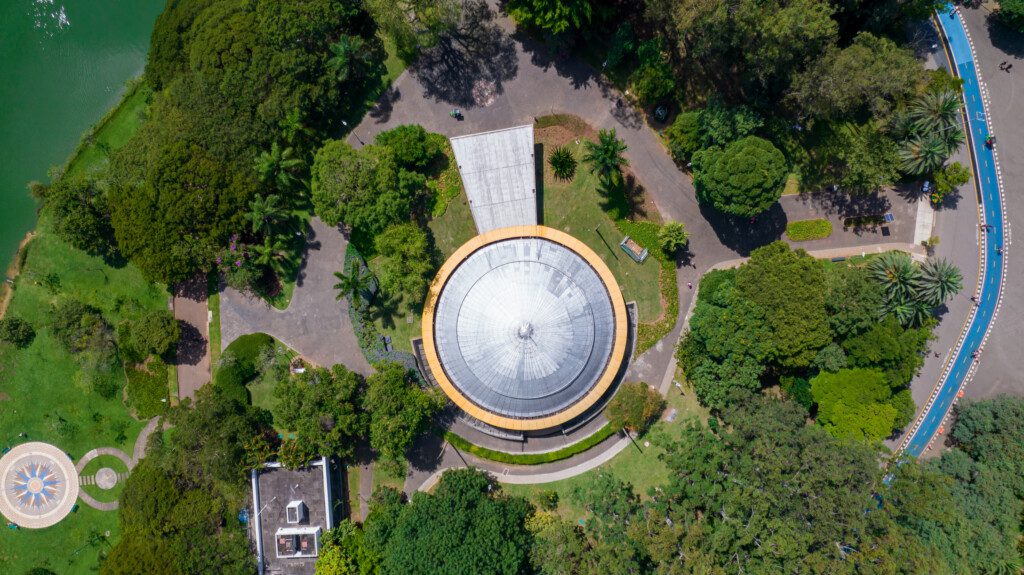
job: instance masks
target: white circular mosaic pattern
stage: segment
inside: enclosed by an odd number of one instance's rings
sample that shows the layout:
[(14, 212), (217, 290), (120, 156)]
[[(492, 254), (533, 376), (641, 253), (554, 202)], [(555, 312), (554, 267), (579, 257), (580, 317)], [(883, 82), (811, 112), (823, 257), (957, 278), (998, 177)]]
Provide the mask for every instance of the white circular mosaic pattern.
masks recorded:
[(0, 513), (10, 521), (22, 527), (31, 528), (40, 528), (54, 525), (70, 513), (77, 499), (79, 490), (78, 476), (72, 461), (64, 452), (52, 445), (39, 442), (29, 442), (15, 447), (0, 459)]

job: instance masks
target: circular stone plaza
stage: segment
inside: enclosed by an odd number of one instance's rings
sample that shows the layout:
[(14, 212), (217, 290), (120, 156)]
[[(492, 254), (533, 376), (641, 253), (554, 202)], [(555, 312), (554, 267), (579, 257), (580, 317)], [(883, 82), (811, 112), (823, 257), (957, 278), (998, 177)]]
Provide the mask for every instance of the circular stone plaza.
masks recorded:
[(617, 283), (604, 262), (587, 246), (566, 233), (539, 225), (500, 228), (478, 235), (458, 249), (441, 268), (430, 289), (424, 309), (423, 355), (434, 379), (453, 402), (468, 415), (492, 427), (524, 433), (542, 433), (593, 415), (600, 401), (611, 389), (626, 356), (628, 325), (627, 311)]
[(54, 525), (70, 513), (74, 506), (79, 493), (79, 481), (75, 466), (66, 454), (52, 445), (38, 442), (28, 442), (14, 447), (0, 458), (0, 513), (10, 521), (22, 527), (39, 528)]

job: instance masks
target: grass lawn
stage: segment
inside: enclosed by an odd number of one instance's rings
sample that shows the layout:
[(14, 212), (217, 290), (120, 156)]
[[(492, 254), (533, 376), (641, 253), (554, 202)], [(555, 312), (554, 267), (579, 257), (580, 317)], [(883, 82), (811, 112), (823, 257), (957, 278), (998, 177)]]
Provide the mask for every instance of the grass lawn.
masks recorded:
[[(640, 322), (655, 321), (662, 313), (658, 283), (659, 263), (654, 257), (650, 257), (642, 264), (637, 264), (618, 245), (623, 236), (612, 219), (608, 216), (602, 207), (606, 200), (598, 191), (598, 180), (580, 160), (574, 179), (568, 182), (558, 180), (548, 174), (545, 175), (542, 200), (544, 225), (567, 232), (583, 242), (596, 252), (612, 271), (626, 301), (635, 300), (638, 306)], [(583, 144), (576, 144), (570, 141), (567, 145), (579, 161), (583, 154)], [(553, 146), (545, 145), (544, 149), (546, 157), (553, 150)]]
[(87, 575), (95, 573), (100, 551), (111, 547), (119, 539), (118, 512), (96, 510), (84, 504), (79, 504), (78, 509), (56, 525), (45, 529), (31, 529), (5, 530), (0, 539), (0, 571), (12, 575), (22, 575), (32, 568), (45, 567), (61, 575)]
[(347, 465), (347, 484), (346, 488), (350, 520), (357, 521), (361, 521), (366, 519), (361, 517), (360, 511), (359, 492), (360, 467), (356, 465)]
[[(62, 297), (73, 296), (100, 309), (108, 321), (114, 324), (132, 309), (166, 309), (167, 294), (162, 287), (145, 282), (136, 269), (130, 266), (114, 268), (61, 242), (50, 231), (45, 216), (38, 224), (38, 234), (29, 247), (24, 269), (18, 279), (9, 313), (25, 318), (35, 326), (38, 334), (32, 344), (22, 351), (0, 344), (0, 438), (4, 447), (19, 442), (18, 433), (26, 433), (28, 439), (53, 443), (76, 459), (93, 447), (114, 446), (130, 452), (143, 423), (132, 418), (120, 397), (105, 399), (87, 390), (81, 382), (82, 369), (77, 358), (66, 351), (49, 330), (51, 304)], [(0, 564), (4, 565), (3, 572), (22, 573), (33, 567), (46, 566), (59, 573), (73, 575), (94, 573), (100, 548), (117, 541), (117, 512), (101, 512), (80, 504), (78, 511), (54, 526), (46, 529), (7, 531), (0, 539)], [(59, 278), (59, 287), (43, 287), (42, 277)], [(121, 366), (116, 365), (109, 376), (125, 381)]]
[(211, 358), (211, 364), (216, 364), (221, 354), (221, 328), (218, 274), (212, 272), (208, 277), (208, 309), (211, 314), (211, 319), (209, 327), (209, 338)]
[(140, 79), (132, 82), (122, 100), (116, 107), (95, 126), (91, 141), (83, 141), (80, 146), (72, 155), (67, 168), (67, 173), (72, 175), (91, 173), (103, 170), (107, 166), (109, 152), (118, 148), (125, 144), (143, 121), (148, 100), (152, 93), (151, 89)]
[[(102, 468), (110, 468), (116, 473), (124, 473), (128, 472), (128, 468), (119, 458), (108, 455), (100, 455), (88, 463), (79, 475), (84, 476), (93, 476)], [(111, 489), (105, 490), (96, 485), (82, 485), (81, 489), (100, 502), (107, 502), (116, 501), (124, 487), (124, 482), (120, 481)]]
[(806, 241), (826, 238), (830, 236), (834, 228), (828, 219), (810, 219), (808, 220), (801, 220), (788, 223), (785, 233), (788, 239), (792, 241)]
[(374, 465), (372, 483), (374, 493), (379, 487), (384, 486), (393, 488), (399, 491), (403, 490), (405, 479), (404, 474), (394, 474), (386, 472), (382, 466), (378, 465)]
[[(639, 448), (632, 444), (607, 463), (594, 470), (566, 480), (551, 483), (534, 485), (502, 485), (502, 489), (509, 494), (523, 496), (537, 503), (539, 492), (554, 491), (559, 495), (558, 513), (569, 521), (588, 518), (586, 511), (575, 503), (571, 495), (574, 489), (586, 485), (599, 473), (610, 473), (622, 480), (631, 483), (640, 497), (647, 498), (650, 488), (667, 483), (669, 476), (668, 470), (658, 457), (664, 452), (664, 446), (679, 437), (686, 421), (696, 418), (701, 421), (707, 421), (708, 411), (699, 405), (693, 392), (685, 386), (685, 394), (674, 387), (669, 390), (667, 401), (669, 413), (673, 408), (677, 410), (676, 421), (669, 423), (662, 417), (647, 434), (637, 441)], [(684, 381), (682, 374), (677, 374), (677, 381)]]

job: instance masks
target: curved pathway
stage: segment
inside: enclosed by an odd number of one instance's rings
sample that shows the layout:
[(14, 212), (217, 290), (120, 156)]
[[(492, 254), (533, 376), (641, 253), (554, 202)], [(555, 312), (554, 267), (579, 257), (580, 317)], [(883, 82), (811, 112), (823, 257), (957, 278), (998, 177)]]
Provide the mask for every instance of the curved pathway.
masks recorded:
[(964, 98), (967, 112), (968, 140), (975, 177), (976, 190), (981, 206), (979, 217), (981, 224), (989, 230), (982, 234), (979, 257), (981, 273), (975, 294), (978, 304), (971, 311), (952, 354), (944, 367), (940, 380), (928, 400), (922, 412), (900, 444), (898, 449), (916, 457), (924, 452), (940, 429), (958, 395), (976, 368), (978, 356), (987, 338), (1001, 301), (1005, 269), (1006, 228), (1001, 191), (1001, 177), (996, 151), (985, 145), (985, 141), (992, 132), (987, 119), (987, 94), (977, 72), (971, 39), (958, 12), (947, 7), (937, 19), (942, 29), (958, 76), (964, 80)]
[[(75, 466), (76, 472), (80, 474), (87, 465), (95, 458), (104, 455), (116, 457), (126, 465), (128, 472), (117, 476), (118, 481), (126, 480), (128, 475), (131, 471), (145, 455), (146, 446), (149, 438), (156, 429), (161, 417), (154, 417), (144, 426), (136, 440), (131, 457), (120, 449), (111, 447), (103, 447), (95, 448), (83, 455)], [(100, 502), (81, 489), (77, 495), (84, 502), (95, 509), (107, 511), (117, 510), (118, 506), (118, 501)], [(94, 476), (80, 477), (83, 484), (90, 485), (96, 483), (85, 481)]]

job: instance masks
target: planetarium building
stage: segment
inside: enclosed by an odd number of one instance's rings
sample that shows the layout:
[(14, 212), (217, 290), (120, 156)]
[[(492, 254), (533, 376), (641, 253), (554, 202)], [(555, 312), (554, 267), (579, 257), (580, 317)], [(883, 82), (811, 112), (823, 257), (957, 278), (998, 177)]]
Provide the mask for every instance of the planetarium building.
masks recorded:
[[(479, 234), (458, 249), (443, 265), (432, 284), (424, 308), (421, 357), (430, 376), (460, 410), (475, 420), (499, 429), (522, 433), (554, 430), (593, 415), (611, 390), (625, 363), (630, 322), (620, 290), (609, 269), (591, 248), (564, 232), (536, 224), (532, 126), (520, 128), (451, 139)], [(504, 185), (519, 180), (525, 185)]]

